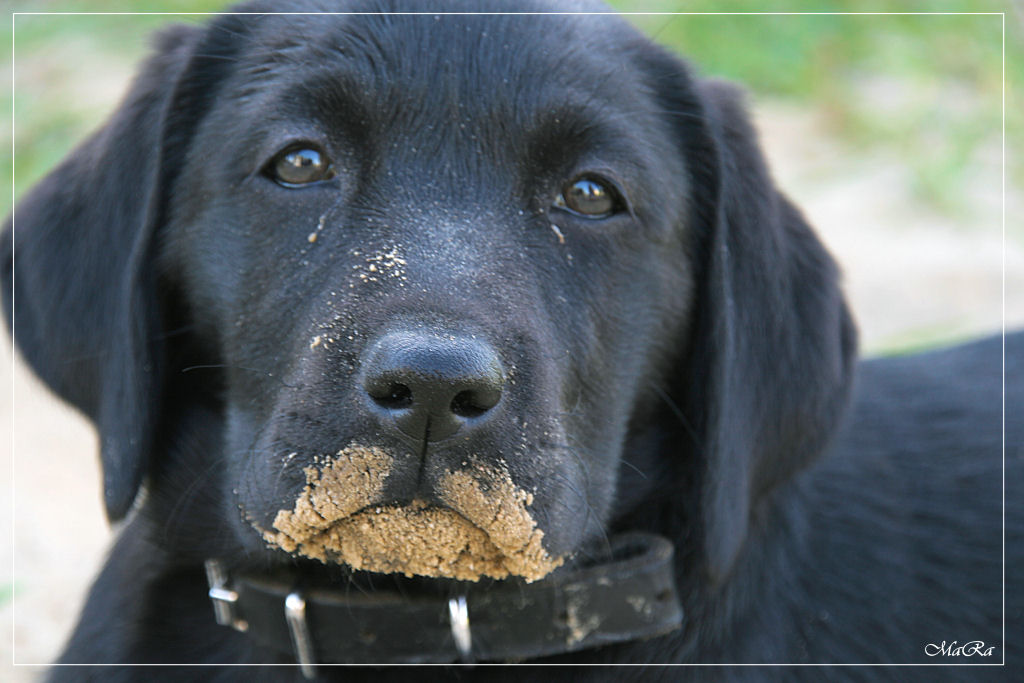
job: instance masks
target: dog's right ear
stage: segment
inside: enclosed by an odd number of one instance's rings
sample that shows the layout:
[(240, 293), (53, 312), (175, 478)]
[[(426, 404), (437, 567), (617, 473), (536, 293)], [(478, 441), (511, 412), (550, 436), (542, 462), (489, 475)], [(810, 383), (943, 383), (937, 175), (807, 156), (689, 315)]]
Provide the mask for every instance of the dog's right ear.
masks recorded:
[(182, 26), (161, 33), (155, 51), (110, 120), (43, 180), (20, 202), (4, 227), (2, 241), (3, 307), (16, 344), (33, 368), (55, 392), (92, 418), (100, 433), (107, 514), (114, 521), (128, 512), (144, 477), (161, 399), (163, 363), (160, 311), (153, 262), (154, 234), (161, 219), (163, 193), (169, 172), (166, 153), (170, 118), (177, 114), (178, 86), (204, 31)]
[(775, 186), (745, 110), (741, 92), (724, 82), (696, 79), (685, 65), (661, 50), (644, 53), (667, 119), (673, 124), (689, 174), (687, 186), (690, 201), (681, 224), (692, 238), (691, 255), (679, 262), (695, 274), (694, 309), (687, 338), (678, 344), (687, 351), (671, 375), (674, 402), (681, 408), (691, 440), (681, 442), (680, 453), (693, 474), (689, 480), (693, 520), (709, 580), (721, 583), (730, 574), (770, 495), (821, 456), (840, 426), (850, 398), (857, 350), (856, 329), (839, 286), (839, 269), (802, 215)]

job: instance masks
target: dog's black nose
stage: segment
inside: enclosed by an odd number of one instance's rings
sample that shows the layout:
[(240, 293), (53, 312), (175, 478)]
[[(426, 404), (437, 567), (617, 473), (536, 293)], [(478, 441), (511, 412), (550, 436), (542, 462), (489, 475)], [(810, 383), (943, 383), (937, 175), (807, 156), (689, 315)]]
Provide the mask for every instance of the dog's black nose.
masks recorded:
[(362, 381), (364, 390), (386, 423), (391, 423), (404, 434), (418, 441), (439, 441), (452, 435), (464, 426), (477, 426), (485, 420), (500, 401), (504, 382), (503, 368), (494, 350), (487, 344), (470, 337), (419, 332), (393, 332), (385, 335), (370, 346), (364, 356)]

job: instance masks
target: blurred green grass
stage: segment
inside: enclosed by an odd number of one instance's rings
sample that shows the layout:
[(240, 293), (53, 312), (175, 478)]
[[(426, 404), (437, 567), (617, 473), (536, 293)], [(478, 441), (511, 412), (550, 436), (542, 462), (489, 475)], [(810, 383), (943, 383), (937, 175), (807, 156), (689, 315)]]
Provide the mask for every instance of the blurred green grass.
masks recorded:
[[(700, 73), (736, 80), (759, 97), (794, 101), (821, 112), (830, 132), (865, 152), (888, 150), (901, 156), (911, 170), (917, 197), (940, 211), (956, 213), (969, 210), (959, 189), (968, 184), (979, 149), (999, 149), (1002, 114), (1002, 16), (958, 15), (905, 15), (789, 15), (637, 16), (630, 19), (661, 43), (688, 57)], [(7, 86), (3, 91), (0, 117), (15, 116), (15, 155), (6, 155), (0, 173), (0, 211), (10, 210), (13, 177), (16, 196), (23, 193), (105, 117), (112, 105), (107, 88), (118, 88), (147, 49), (147, 33), (170, 21), (202, 21), (202, 16), (19, 16), (1, 30), (9, 46), (14, 38), (14, 71), (7, 69)], [(790, 0), (772, 3), (772, 11), (899, 12), (996, 12), (1005, 9), (997, 2), (981, 0), (934, 0), (916, 3), (899, 0), (824, 2)], [(756, 0), (718, 0), (658, 1), (613, 0), (612, 5), (623, 11), (704, 12), (759, 12), (766, 4)], [(1024, 48), (1020, 39), (1021, 16), (1006, 15), (1006, 92), (1020, 92), (1024, 84)], [(203, 12), (223, 10), (224, 3), (211, 0), (164, 0), (159, 3), (125, 0), (115, 8), (124, 11)], [(1024, 149), (1024, 108), (1006, 106), (1006, 150)], [(19, 7), (19, 11), (68, 11), (109, 10), (91, 2), (35, 2)], [(1024, 159), (1009, 157), (1008, 182), (1024, 185)], [(11, 125), (3, 125), (3, 140), (10, 146)]]
[(116, 7), (94, 2), (66, 2), (34, 0), (10, 10), (20, 12), (142, 12), (146, 14), (108, 15), (42, 15), (20, 14), (4, 24), (0, 33), (9, 49), (0, 104), (0, 115), (3, 119), (0, 140), (10, 151), (13, 135), (14, 153), (4, 155), (0, 171), (0, 213), (9, 213), (13, 196), (18, 198), (101, 123), (117, 103), (136, 65), (148, 52), (152, 32), (171, 22), (203, 22), (203, 15), (169, 16), (153, 12), (207, 12), (223, 10), (224, 3), (211, 0), (163, 0), (159, 3), (130, 0), (118, 3)]

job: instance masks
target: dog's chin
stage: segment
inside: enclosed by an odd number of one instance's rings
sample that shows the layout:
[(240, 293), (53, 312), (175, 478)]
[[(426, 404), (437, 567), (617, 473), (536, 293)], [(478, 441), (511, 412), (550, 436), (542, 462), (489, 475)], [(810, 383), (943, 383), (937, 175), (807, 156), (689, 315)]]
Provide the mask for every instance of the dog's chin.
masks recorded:
[[(416, 501), (406, 506), (371, 506), (323, 531), (326, 540), (315, 554), (302, 552), (301, 547), (290, 552), (273, 542), (264, 546), (263, 571), (278, 572), (300, 578), (306, 587), (366, 592), (395, 590), (403, 595), (448, 596), (467, 590), (485, 590), (487, 586), (504, 583), (527, 583), (555, 577), (609, 559), (606, 539), (595, 538), (585, 541), (574, 551), (530, 568), (524, 566), (521, 560), (501, 554), (483, 531), (454, 511)], [(388, 533), (397, 518), (398, 525), (423, 523), (434, 534), (430, 536)], [(461, 532), (470, 537), (467, 548), (461, 548)], [(346, 536), (354, 529), (359, 530), (354, 538)], [(462, 531), (452, 530), (451, 524), (461, 527)], [(486, 550), (472, 546), (479, 542)]]
[(518, 577), (531, 582), (542, 578), (564, 563), (564, 554), (549, 554), (544, 532), (534, 519), (534, 495), (514, 484), (504, 464), (468, 462), (464, 468), (432, 476), (428, 495), (399, 502), (385, 493), (394, 462), (390, 454), (379, 448), (351, 444), (332, 456), (320, 459), (304, 469), (307, 484), (289, 506), (266, 516), (269, 526), (249, 520), (267, 545), (298, 557), (375, 573), (469, 581)]
[(278, 513), (274, 527), (288, 531), (264, 532), (264, 540), (294, 554), (330, 564), (343, 564), (353, 569), (379, 573), (476, 581), (485, 578), (503, 579), (514, 575), (532, 581), (542, 578), (563, 563), (561, 558), (550, 558), (541, 543), (544, 534), (517, 508), (506, 503), (496, 506), (496, 517), (488, 532), (454, 509), (430, 505), (419, 499), (405, 505), (371, 506), (323, 527), (321, 518), (298, 518), (297, 513)]

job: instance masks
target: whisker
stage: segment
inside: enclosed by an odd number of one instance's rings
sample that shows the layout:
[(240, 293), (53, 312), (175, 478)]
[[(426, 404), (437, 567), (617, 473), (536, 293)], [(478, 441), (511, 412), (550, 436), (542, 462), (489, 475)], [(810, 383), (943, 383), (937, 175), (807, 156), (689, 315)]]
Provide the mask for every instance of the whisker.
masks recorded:
[(627, 460), (623, 459), (619, 459), (619, 463), (626, 466), (635, 472), (644, 479), (647, 480), (648, 476), (640, 469), (635, 465)]
[(272, 373), (268, 371), (259, 370), (238, 365), (218, 363), (219, 364), (201, 364), (188, 366), (179, 370), (182, 374), (196, 370), (213, 369), (229, 369), (240, 370), (267, 377), (272, 379), (289, 389), (301, 389), (304, 385), (292, 385), (277, 377)]
[(696, 431), (682, 410), (676, 403), (661, 387), (656, 384), (652, 384), (651, 388), (665, 404), (677, 419), (687, 433), (692, 438), (694, 444), (699, 450), (701, 446), (699, 438)]

